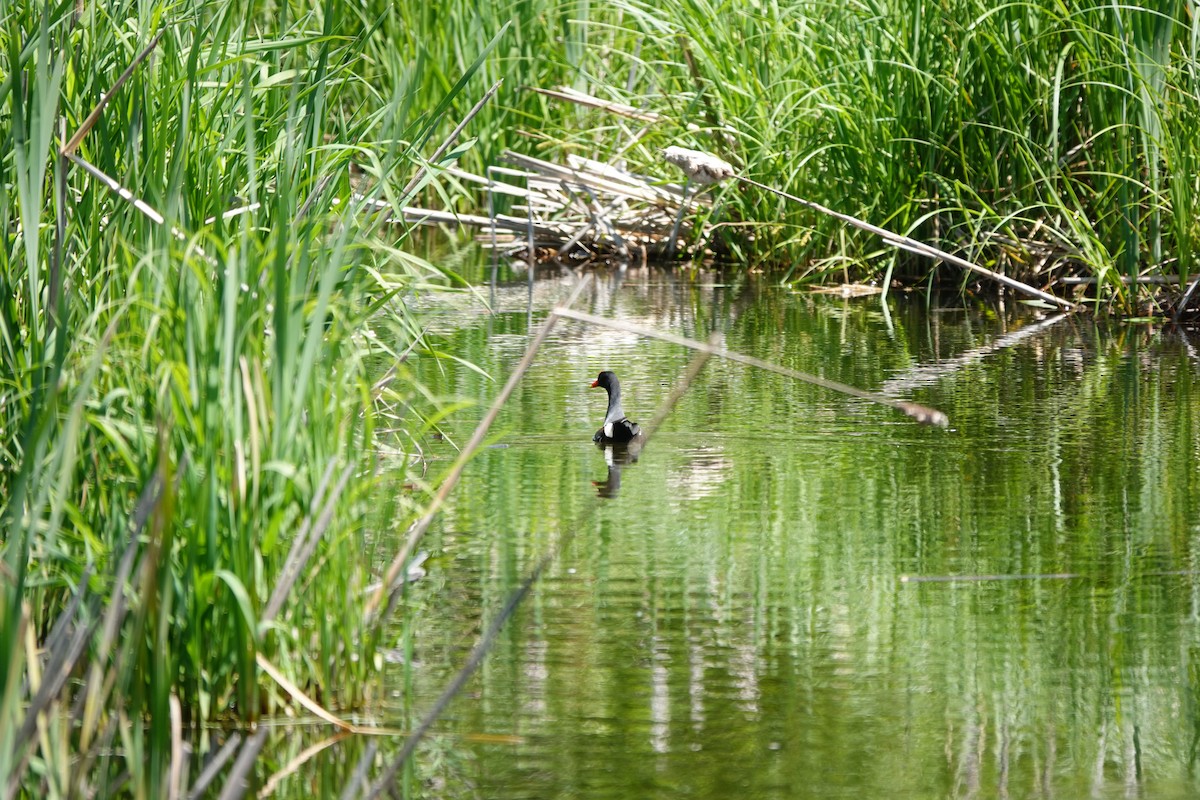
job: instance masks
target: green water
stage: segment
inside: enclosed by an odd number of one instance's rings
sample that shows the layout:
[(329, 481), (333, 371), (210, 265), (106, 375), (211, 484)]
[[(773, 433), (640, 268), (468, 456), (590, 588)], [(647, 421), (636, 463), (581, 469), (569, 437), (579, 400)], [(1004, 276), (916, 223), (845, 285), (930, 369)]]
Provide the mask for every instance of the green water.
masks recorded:
[[(951, 417), (949, 430), (922, 428), (893, 411), (734, 363), (710, 360), (635, 463), (611, 471), (591, 438), (604, 414), (604, 393), (587, 387), (602, 368), (618, 372), (632, 420), (652, 418), (692, 356), (679, 347), (571, 322), (557, 327), (499, 419), (492, 446), (476, 458), (424, 546), (433, 554), (408, 611), (416, 663), (412, 706), (427, 709), (513, 590), (548, 552), (555, 558), (419, 755), (430, 796), (495, 798), (794, 797), (1196, 797), (1200, 716), (1200, 396), (1195, 377), (1199, 354), (1184, 332), (1070, 319), (1048, 324), (1033, 309), (927, 308), (919, 301), (816, 297), (755, 282), (634, 271), (600, 278), (576, 307), (702, 339), (719, 330), (727, 347), (800, 370), (939, 407)], [(441, 344), (504, 382), (567, 279), (539, 280), (531, 314), (523, 284), (499, 289), (492, 316), (469, 304), (428, 310)], [(424, 359), (415, 368), (435, 391), (476, 401), (479, 407), (455, 416), (426, 455), (449, 460), (500, 386), (452, 362)]]

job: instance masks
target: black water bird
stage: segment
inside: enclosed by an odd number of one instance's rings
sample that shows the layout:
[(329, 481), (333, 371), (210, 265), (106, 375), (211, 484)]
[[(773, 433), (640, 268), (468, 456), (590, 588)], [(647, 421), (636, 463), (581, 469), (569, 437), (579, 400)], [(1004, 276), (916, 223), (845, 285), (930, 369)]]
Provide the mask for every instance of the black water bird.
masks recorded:
[(610, 371), (602, 371), (590, 386), (604, 388), (608, 394), (608, 406), (603, 425), (594, 435), (593, 441), (600, 444), (627, 444), (641, 436), (641, 428), (625, 416), (621, 402), (621, 389), (616, 375)]

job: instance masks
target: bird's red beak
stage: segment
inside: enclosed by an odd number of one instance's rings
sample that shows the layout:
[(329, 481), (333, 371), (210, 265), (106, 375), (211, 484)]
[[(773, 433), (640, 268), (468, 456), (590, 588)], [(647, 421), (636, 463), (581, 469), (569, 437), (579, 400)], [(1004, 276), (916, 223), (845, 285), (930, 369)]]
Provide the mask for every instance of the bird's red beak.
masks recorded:
[(598, 381), (593, 381), (590, 385), (591, 388), (595, 388), (599, 386)]

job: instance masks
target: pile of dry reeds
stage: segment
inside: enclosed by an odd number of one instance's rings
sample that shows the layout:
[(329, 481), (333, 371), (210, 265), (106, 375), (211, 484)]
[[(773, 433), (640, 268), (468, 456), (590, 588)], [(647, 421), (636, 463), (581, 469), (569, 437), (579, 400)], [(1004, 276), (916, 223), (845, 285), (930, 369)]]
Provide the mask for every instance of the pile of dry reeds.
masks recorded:
[[(694, 216), (712, 202), (703, 194), (686, 197), (681, 185), (664, 184), (651, 177), (578, 156), (570, 155), (563, 165), (506, 150), (504, 159), (516, 167), (490, 167), (486, 177), (451, 168), (449, 173), (462, 180), (478, 183), (487, 194), (488, 209), (495, 209), (494, 195), (501, 194), (515, 198), (514, 210), (523, 216), (495, 213), (485, 216), (410, 207), (402, 208), (403, 220), (410, 224), (447, 224), (473, 226), (487, 232), (481, 237), (489, 244), (512, 254), (527, 255), (531, 246), (538, 261), (555, 259), (570, 263), (591, 263), (611, 260), (642, 261), (673, 257), (679, 252), (694, 256), (706, 250), (708, 236), (695, 237)], [(524, 181), (524, 186), (495, 180), (500, 176)]]
[[(507, 150), (502, 155), (504, 166), (491, 166), (483, 176), (452, 167), (445, 172), (462, 181), (480, 186), (481, 206), (490, 209), (487, 216), (409, 207), (401, 208), (398, 216), (407, 224), (447, 224), (478, 228), (484, 243), (512, 255), (577, 264), (662, 260), (680, 256), (694, 258), (708, 254), (712, 245), (711, 228), (696, 231), (696, 220), (710, 217), (711, 198), (687, 191), (687, 185), (664, 183), (663, 178), (631, 172), (620, 166), (570, 154), (562, 164)], [(660, 117), (564, 88), (556, 90), (535, 90), (556, 98), (604, 110), (651, 126)], [(511, 199), (513, 214), (496, 213), (498, 194)]]

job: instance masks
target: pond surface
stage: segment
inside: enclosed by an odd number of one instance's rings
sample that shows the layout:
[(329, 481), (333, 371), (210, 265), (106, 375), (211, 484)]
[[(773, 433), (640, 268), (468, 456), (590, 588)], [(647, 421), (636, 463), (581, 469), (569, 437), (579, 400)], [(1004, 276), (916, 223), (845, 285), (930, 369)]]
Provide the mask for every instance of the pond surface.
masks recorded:
[[(424, 747), (423, 768), (436, 796), (498, 798), (1196, 797), (1200, 715), (1200, 396), (1197, 352), (1184, 332), (1052, 317), (1032, 309), (927, 308), (916, 299), (836, 298), (789, 291), (753, 279), (634, 270), (598, 276), (575, 308), (701, 339), (721, 331), (725, 347), (782, 365), (943, 409), (950, 429), (923, 428), (895, 411), (715, 357), (708, 362), (634, 464), (611, 469), (591, 438), (605, 414), (605, 393), (587, 388), (603, 368), (618, 372), (629, 417), (644, 422), (653, 417), (693, 356), (677, 346), (565, 320), (555, 329), (493, 428), (493, 445), (477, 456), (424, 545), (430, 577), (416, 584), (414, 707), (427, 709), (526, 574), (549, 552), (555, 557), (437, 729), (452, 736)], [(551, 304), (570, 293), (570, 278), (538, 279), (531, 314), (523, 283), (497, 289), (494, 315), (478, 304), (429, 311), (443, 350), (480, 365), (496, 382), (449, 360), (415, 362), (420, 376), (433, 390), (479, 403), (454, 417), (427, 455), (451, 460), (514, 367)]]

